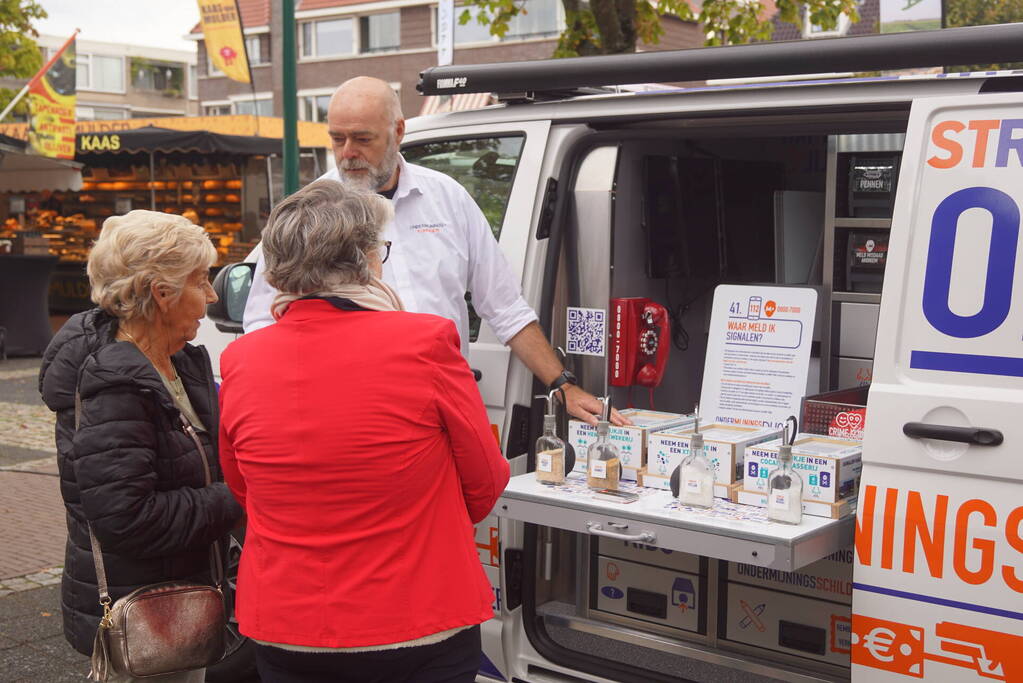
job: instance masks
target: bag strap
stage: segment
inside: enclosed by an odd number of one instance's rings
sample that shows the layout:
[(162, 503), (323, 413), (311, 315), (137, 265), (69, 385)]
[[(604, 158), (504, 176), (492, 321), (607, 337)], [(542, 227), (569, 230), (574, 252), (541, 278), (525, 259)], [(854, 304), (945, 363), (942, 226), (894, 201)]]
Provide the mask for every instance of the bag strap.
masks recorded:
[[(101, 621), (101, 627), (108, 628), (112, 625), (110, 614), (110, 608), (112, 600), (109, 594), (104, 562), (100, 543), (95, 534), (91, 523), (87, 522), (90, 538), (91, 549), (96, 573), (100, 604), (104, 609), (104, 615)], [(190, 436), (197, 448), (203, 463), (204, 477), (204, 485), (209, 486), (212, 482), (212, 474), (207, 454), (197, 434), (188, 419), (178, 411), (184, 432)], [(221, 561), (219, 548), (216, 541), (211, 544), (209, 557), (211, 576), (214, 580), (217, 588), (221, 590), (224, 577), (224, 569)], [(80, 425), (82, 405), (79, 391), (76, 386), (75, 399), (75, 429), (76, 433)]]

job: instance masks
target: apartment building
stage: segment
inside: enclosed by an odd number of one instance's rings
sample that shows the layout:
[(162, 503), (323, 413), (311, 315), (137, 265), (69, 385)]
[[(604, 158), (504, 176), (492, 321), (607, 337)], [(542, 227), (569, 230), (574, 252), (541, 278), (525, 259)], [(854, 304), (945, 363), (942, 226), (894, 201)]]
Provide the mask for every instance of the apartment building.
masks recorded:
[[(195, 71), (196, 57), (194, 52), (117, 43), (86, 40), (79, 37), (76, 42), (77, 56), (77, 102), (76, 111), (78, 120), (102, 120), (195, 115), (199, 112), (198, 93)], [(63, 45), (68, 36), (39, 35), (37, 42), (46, 60)], [(0, 79), (0, 86), (19, 90), (28, 79)], [(18, 120), (13, 116), (8, 122)]]
[[(328, 100), (335, 87), (348, 78), (368, 74), (387, 80), (399, 94), (406, 117), (417, 115), (428, 103), (415, 90), (419, 72), (437, 63), (436, 29), (437, 5), (427, 0), (372, 0), (364, 3), (347, 0), (296, 0), (297, 64), (296, 72), (300, 119), (312, 121), (325, 121)], [(195, 27), (190, 35), (197, 41), (198, 88), (203, 115), (245, 113), (281, 116), (281, 106), (272, 99), (279, 71), (272, 68), (271, 57), (273, 42), (270, 0), (238, 0), (253, 78), (253, 86), (228, 80), (208, 62), (200, 27)], [(524, 0), (525, 13), (516, 16), (503, 38), (490, 35), (489, 28), (475, 21), (455, 26), (454, 63), (471, 64), (550, 58), (565, 22), (561, 0)], [(657, 45), (645, 49), (675, 49), (702, 44), (703, 37), (696, 25), (664, 17), (665, 34)], [(475, 16), (476, 7), (468, 9)]]

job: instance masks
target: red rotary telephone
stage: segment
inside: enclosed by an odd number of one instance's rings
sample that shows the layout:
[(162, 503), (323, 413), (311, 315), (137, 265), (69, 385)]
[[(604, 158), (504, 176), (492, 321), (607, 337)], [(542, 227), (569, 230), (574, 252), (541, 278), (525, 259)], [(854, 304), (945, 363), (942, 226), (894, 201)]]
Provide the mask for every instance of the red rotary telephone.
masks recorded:
[(647, 298), (634, 297), (630, 298), (616, 298), (611, 300), (612, 341), (609, 362), (610, 385), (615, 386), (627, 386), (638, 385), (650, 388), (658, 387), (662, 379), (670, 347), (670, 326), (667, 309)]

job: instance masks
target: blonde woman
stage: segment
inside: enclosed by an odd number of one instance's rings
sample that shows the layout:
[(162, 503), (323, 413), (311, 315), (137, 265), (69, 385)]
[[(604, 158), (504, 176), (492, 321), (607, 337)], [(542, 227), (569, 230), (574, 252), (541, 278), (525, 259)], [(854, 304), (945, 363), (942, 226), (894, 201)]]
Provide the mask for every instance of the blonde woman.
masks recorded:
[[(90, 524), (101, 546), (111, 597), (114, 601), (144, 585), (173, 580), (210, 581), (210, 546), (222, 539), (241, 517), (241, 509), (220, 479), (217, 457), (218, 413), (216, 391), (208, 355), (202, 347), (191, 346), (207, 304), (217, 299), (207, 277), (217, 255), (203, 229), (179, 216), (140, 210), (106, 220), (86, 265), (96, 308), (70, 317), (46, 350), (40, 375), (40, 389), (45, 403), (57, 413), (56, 436), (62, 493), (67, 512), (68, 538), (62, 586), (62, 606), (65, 636), (76, 650), (90, 656), (101, 613), (89, 533)], [(182, 414), (199, 434), (216, 482), (206, 486), (203, 458), (191, 437), (182, 429)], [(202, 682), (203, 669), (145, 681)], [(80, 426), (75, 430), (75, 390), (81, 401)], [(110, 680), (135, 680), (119, 674)]]

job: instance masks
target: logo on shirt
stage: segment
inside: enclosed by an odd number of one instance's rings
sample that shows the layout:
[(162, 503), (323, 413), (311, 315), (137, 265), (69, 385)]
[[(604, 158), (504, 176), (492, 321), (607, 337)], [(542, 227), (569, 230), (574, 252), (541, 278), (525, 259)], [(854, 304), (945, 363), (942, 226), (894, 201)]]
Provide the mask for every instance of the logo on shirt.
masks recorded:
[(411, 225), (410, 229), (415, 232), (420, 233), (439, 233), (443, 228), (448, 227), (446, 223), (440, 222), (442, 223), (422, 223)]

